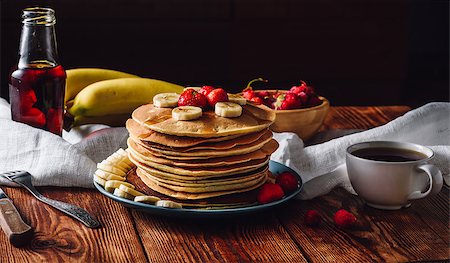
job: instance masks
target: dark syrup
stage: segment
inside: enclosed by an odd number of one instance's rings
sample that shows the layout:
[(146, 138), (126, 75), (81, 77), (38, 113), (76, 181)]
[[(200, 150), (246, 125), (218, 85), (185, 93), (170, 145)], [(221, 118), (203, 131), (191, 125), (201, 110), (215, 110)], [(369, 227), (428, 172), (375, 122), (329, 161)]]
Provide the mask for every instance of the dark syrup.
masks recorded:
[(365, 159), (376, 161), (393, 162), (404, 162), (415, 161), (427, 158), (427, 155), (413, 150), (396, 148), (379, 147), (377, 148), (366, 148), (357, 150), (351, 153), (353, 155)]

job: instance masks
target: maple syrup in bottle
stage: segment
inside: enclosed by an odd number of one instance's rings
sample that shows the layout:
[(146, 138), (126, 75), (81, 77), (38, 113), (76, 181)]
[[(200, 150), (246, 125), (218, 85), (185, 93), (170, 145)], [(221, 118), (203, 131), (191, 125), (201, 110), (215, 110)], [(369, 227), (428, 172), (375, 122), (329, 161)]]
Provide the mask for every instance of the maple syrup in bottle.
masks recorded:
[(56, 22), (54, 10), (47, 8), (36, 7), (32, 8), (27, 8), (23, 10), (22, 20), (23, 24), (19, 52), (19, 62), (11, 74), (9, 80), (9, 88), (12, 118), (15, 121), (25, 123), (34, 127), (44, 129), (60, 136), (62, 135), (64, 107), (64, 98), (66, 74), (64, 68), (59, 64), (58, 60), (55, 30), (54, 26)]

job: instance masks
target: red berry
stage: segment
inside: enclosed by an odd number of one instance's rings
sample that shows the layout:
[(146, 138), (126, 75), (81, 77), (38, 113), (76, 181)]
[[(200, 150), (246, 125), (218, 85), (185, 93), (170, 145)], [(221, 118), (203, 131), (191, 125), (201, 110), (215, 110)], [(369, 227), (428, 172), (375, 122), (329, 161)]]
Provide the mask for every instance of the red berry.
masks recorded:
[(315, 210), (308, 210), (305, 214), (304, 219), (304, 223), (308, 226), (312, 227), (317, 226), (319, 225), (322, 219), (319, 213)]
[(280, 185), (283, 188), (284, 192), (289, 193), (295, 191), (298, 187), (298, 181), (295, 175), (294, 176), (291, 172), (287, 172), (287, 171), (280, 174), (276, 177), (276, 183)]
[(31, 89), (20, 93), (20, 98), (21, 102), (20, 104), (21, 112), (28, 111), (30, 110), (37, 101), (37, 99), (34, 90)]
[(302, 105), (308, 105), (308, 101), (309, 97), (306, 93), (302, 91), (303, 92), (298, 93), (298, 96), (300, 100)]
[(245, 90), (244, 90), (242, 94), (244, 95), (242, 96), (248, 100), (251, 100), (251, 98), (255, 97), (255, 92), (250, 88)]
[(213, 90), (215, 89), (214, 87), (210, 86), (203, 86), (198, 92), (206, 96)]
[(335, 223), (338, 227), (345, 228), (349, 228), (353, 226), (356, 222), (357, 220), (355, 216), (351, 213), (344, 209), (339, 209), (335, 214), (333, 218)]
[(268, 182), (263, 185), (260, 190), (257, 197), (258, 202), (262, 204), (269, 203), (278, 200), (282, 199), (284, 195), (284, 192), (280, 185)]
[(321, 100), (315, 95), (314, 95), (310, 97), (309, 102), (309, 106), (314, 107), (312, 106), (317, 106), (321, 104), (322, 104), (322, 100)]
[(201, 107), (202, 109), (206, 108), (208, 104), (206, 96), (198, 92), (193, 89), (186, 89), (186, 90), (182, 92), (179, 98), (178, 102), (178, 106), (194, 106)]
[(207, 100), (210, 106), (213, 107), (214, 107), (217, 102), (225, 102), (229, 100), (227, 92), (223, 89), (222, 88), (218, 88), (209, 92), (209, 93), (207, 96)]
[(301, 107), (301, 101), (298, 95), (294, 93), (290, 92), (288, 92), (279, 96), (278, 96), (277, 100), (275, 103), (275, 109), (280, 110), (282, 110), (297, 109)]
[(269, 97), (270, 95), (271, 94), (267, 91), (255, 91), (255, 95), (263, 99), (266, 97)]
[(263, 104), (263, 99), (262, 99), (259, 97), (255, 96), (249, 99), (249, 100), (254, 103), (260, 105), (258, 104)]

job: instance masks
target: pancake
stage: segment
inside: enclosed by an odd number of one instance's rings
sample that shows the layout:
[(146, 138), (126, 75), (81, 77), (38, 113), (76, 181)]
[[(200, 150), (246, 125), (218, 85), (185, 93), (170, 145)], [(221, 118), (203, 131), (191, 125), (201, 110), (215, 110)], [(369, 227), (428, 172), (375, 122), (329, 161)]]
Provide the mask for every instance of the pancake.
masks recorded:
[(243, 173), (250, 172), (267, 165), (269, 160), (268, 158), (262, 160), (262, 162), (257, 164), (253, 163), (246, 167), (233, 167), (229, 170), (204, 170), (200, 169), (196, 170), (177, 170), (177, 172), (184, 174), (179, 174), (157, 169), (142, 163), (133, 156), (134, 155), (129, 153), (129, 159), (138, 167), (145, 170), (147, 172), (152, 174), (156, 176), (168, 178), (178, 178), (181, 180), (190, 180), (190, 181), (209, 178), (214, 178), (221, 177), (238, 173), (240, 174)]
[(274, 140), (273, 140), (266, 144), (260, 149), (250, 153), (246, 154), (232, 156), (195, 160), (183, 160), (169, 159), (162, 157), (158, 157), (151, 154), (143, 147), (137, 144), (133, 140), (129, 140), (129, 146), (128, 151), (133, 153), (133, 155), (137, 156), (141, 159), (157, 163), (179, 167), (211, 167), (224, 166), (248, 162), (248, 161), (255, 160), (264, 159), (275, 151), (278, 147), (278, 143)]
[[(247, 145), (242, 145), (236, 146), (230, 149), (218, 150), (198, 150), (187, 152), (179, 152), (172, 150), (162, 150), (154, 147), (150, 147), (143, 144), (139, 141), (134, 141), (139, 144), (148, 150), (148, 152), (155, 156), (164, 157), (171, 159), (177, 159), (177, 157), (188, 157), (192, 159), (196, 159), (197, 157), (201, 157), (208, 158), (229, 156), (242, 154), (246, 154), (257, 150), (262, 148), (265, 144), (269, 143), (272, 139), (272, 133), (268, 134), (264, 134), (261, 138), (254, 142)], [(132, 141), (132, 138), (127, 139)]]
[(179, 175), (199, 177), (204, 176), (224, 176), (242, 172), (255, 170), (267, 164), (270, 158), (254, 160), (244, 163), (226, 166), (214, 167), (207, 167), (187, 168), (183, 168), (156, 163), (143, 160), (136, 156), (131, 153), (130, 154), (135, 162), (136, 160), (140, 164), (149, 168), (153, 168), (161, 171)]
[(226, 141), (240, 137), (242, 135), (233, 135), (220, 137), (210, 138), (191, 137), (170, 135), (165, 134), (153, 131), (145, 127), (139, 123), (132, 119), (128, 119), (126, 123), (126, 127), (129, 132), (131, 137), (137, 138), (142, 141), (147, 142), (165, 145), (169, 147), (191, 147), (199, 144), (206, 143), (210, 143)]
[[(268, 130), (264, 130), (259, 132), (253, 133), (246, 135), (240, 136), (236, 138), (220, 142), (208, 142), (199, 144), (195, 146), (189, 147), (170, 147), (156, 143), (152, 143), (140, 140), (144, 144), (149, 147), (158, 149), (162, 150), (182, 152), (187, 152), (201, 150), (223, 150), (230, 149), (237, 146), (242, 145), (247, 145), (257, 141), (262, 137), (272, 136), (272, 132)], [(129, 135), (135, 140), (139, 138), (134, 137)]]
[(169, 200), (177, 202), (183, 205), (184, 208), (205, 209), (216, 209), (235, 208), (248, 206), (256, 204), (258, 190), (256, 189), (245, 192), (215, 197), (203, 199), (191, 200), (179, 200), (169, 196), (160, 193), (153, 190), (149, 187), (137, 176), (136, 171), (136, 167), (128, 172), (127, 177), (127, 181), (135, 185), (136, 189), (137, 190), (147, 195), (156, 196), (164, 200)]
[(179, 136), (199, 137), (204, 138), (220, 137), (232, 135), (241, 135), (261, 131), (266, 129), (275, 121), (275, 112), (264, 106), (255, 106), (250, 104), (243, 106), (242, 115), (235, 118), (227, 118), (218, 116), (212, 111), (205, 111), (200, 119), (188, 121), (177, 121), (171, 117), (172, 108), (158, 108), (150, 104), (140, 106), (140, 107), (133, 111), (132, 115), (132, 119), (149, 129), (160, 133)]
[(201, 193), (192, 193), (172, 190), (155, 182), (148, 177), (141, 173), (137, 168), (136, 173), (143, 182), (153, 190), (160, 193), (171, 197), (176, 199), (183, 200), (194, 200), (203, 199), (237, 193), (246, 192), (258, 188), (266, 182), (268, 170), (264, 170), (264, 175), (257, 183), (250, 187), (248, 187), (226, 191), (205, 192)]

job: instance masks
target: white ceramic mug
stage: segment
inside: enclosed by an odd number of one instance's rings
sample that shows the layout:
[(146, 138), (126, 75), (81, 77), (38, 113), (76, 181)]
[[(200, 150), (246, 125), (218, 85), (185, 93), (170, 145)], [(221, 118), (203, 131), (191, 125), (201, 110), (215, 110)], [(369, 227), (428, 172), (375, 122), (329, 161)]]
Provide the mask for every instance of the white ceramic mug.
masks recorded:
[[(423, 198), (431, 194), (437, 193), (441, 190), (443, 182), (443, 178), (439, 169), (433, 165), (428, 163), (434, 156), (433, 151), (427, 147), (415, 144), (409, 143), (389, 141), (372, 141), (354, 144), (347, 148), (346, 155), (346, 160), (347, 170), (351, 184), (357, 194), (370, 206), (381, 209), (393, 210), (410, 206), (412, 200)], [(420, 154), (424, 157), (418, 160), (404, 161), (388, 161), (372, 160), (366, 157), (356, 156), (354, 152), (364, 149), (372, 149), (377, 148), (412, 151)]]

